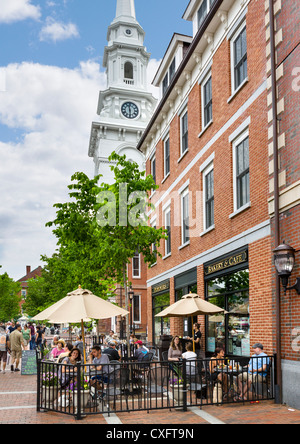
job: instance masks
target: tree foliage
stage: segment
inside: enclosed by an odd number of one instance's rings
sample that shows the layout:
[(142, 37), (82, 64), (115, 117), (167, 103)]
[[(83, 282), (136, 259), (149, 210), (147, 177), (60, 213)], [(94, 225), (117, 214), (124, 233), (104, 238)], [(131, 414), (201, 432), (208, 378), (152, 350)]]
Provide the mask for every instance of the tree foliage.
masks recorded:
[[(165, 230), (152, 228), (147, 225), (146, 209), (150, 207), (148, 196), (151, 190), (158, 188), (155, 184), (152, 176), (147, 176), (141, 171), (136, 163), (127, 161), (125, 157), (113, 153), (109, 160), (115, 164), (111, 168), (114, 174), (115, 179), (113, 184), (103, 183), (99, 184), (101, 176), (90, 179), (82, 172), (75, 173), (71, 179), (73, 183), (68, 186), (70, 201), (65, 203), (58, 203), (53, 206), (57, 209), (55, 220), (49, 222), (45, 225), (53, 228), (53, 232), (57, 239), (57, 251), (51, 258), (41, 257), (47, 264), (40, 278), (29, 284), (28, 308), (26, 308), (29, 315), (35, 311), (40, 311), (65, 296), (70, 291), (80, 285), (103, 297), (116, 282), (125, 287), (126, 308), (128, 309), (128, 287), (127, 265), (137, 251), (142, 254), (145, 261), (150, 266), (156, 262), (158, 252), (152, 248), (153, 244), (159, 246), (161, 239), (166, 239)], [(47, 294), (47, 299), (43, 300), (42, 293)]]
[(20, 314), (21, 310), (20, 308), (21, 296), (20, 294), (21, 288), (20, 284), (16, 282), (5, 273), (0, 276), (0, 321), (4, 322), (9, 320), (18, 318)]

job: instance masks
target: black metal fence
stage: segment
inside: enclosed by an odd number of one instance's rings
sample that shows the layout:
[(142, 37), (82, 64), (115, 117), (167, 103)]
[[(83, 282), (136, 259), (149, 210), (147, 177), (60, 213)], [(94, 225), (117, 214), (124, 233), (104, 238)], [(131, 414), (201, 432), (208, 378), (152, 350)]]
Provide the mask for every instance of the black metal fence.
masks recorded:
[(38, 360), (37, 411), (51, 411), (74, 416), (79, 419), (87, 415), (122, 412), (127, 411), (182, 408), (185, 412), (189, 407), (231, 403), (255, 402), (274, 399), (274, 383), (275, 361), (274, 356), (249, 358), (244, 366), (237, 361), (203, 359), (191, 361), (184, 360), (176, 362), (151, 360), (152, 356), (148, 360), (137, 362), (131, 360), (118, 362), (112, 360), (109, 365), (104, 365), (101, 370), (97, 370), (93, 365), (80, 363), (74, 366)]

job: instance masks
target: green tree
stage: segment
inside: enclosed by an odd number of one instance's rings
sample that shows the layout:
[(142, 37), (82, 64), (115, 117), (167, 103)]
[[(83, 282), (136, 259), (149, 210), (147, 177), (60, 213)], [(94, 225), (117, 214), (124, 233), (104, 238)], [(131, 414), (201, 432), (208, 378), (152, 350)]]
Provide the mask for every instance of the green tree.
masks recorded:
[[(138, 250), (143, 256), (145, 261), (150, 266), (157, 261), (157, 249), (153, 245), (159, 247), (161, 239), (166, 239), (165, 230), (152, 228), (147, 225), (146, 209), (151, 206), (148, 202), (148, 196), (151, 190), (158, 188), (155, 184), (152, 176), (146, 176), (145, 172), (141, 172), (137, 164), (126, 160), (125, 156), (120, 156), (113, 152), (109, 160), (115, 164), (111, 167), (116, 181), (112, 184), (103, 183), (98, 185), (101, 175), (91, 180), (83, 173), (76, 173), (72, 178), (76, 183), (69, 186), (71, 202), (54, 205), (57, 209), (56, 219), (48, 223), (47, 226), (55, 226), (53, 232), (58, 240), (58, 245), (65, 257), (77, 259), (78, 268), (90, 274), (91, 278), (96, 280), (100, 277), (113, 279), (125, 288), (125, 309), (129, 309), (127, 265)], [(129, 324), (127, 318), (127, 337), (129, 337)]]
[[(52, 257), (42, 256), (42, 259), (45, 263), (41, 276), (28, 281), (28, 292), (24, 308), (28, 314), (32, 317), (44, 310), (48, 307), (66, 296), (71, 291), (75, 290), (79, 285), (90, 290), (95, 294), (105, 299), (110, 295), (114, 288), (114, 282), (110, 279), (102, 279), (97, 274), (97, 279), (91, 275), (90, 270), (85, 271), (80, 260), (72, 257), (64, 257), (63, 253), (55, 253)], [(62, 247), (61, 251), (66, 251)]]
[(22, 299), (20, 294), (21, 288), (20, 284), (11, 279), (7, 273), (3, 273), (5, 274), (0, 275), (0, 321), (4, 322), (9, 320), (18, 318), (21, 312), (20, 305), (21, 299)]

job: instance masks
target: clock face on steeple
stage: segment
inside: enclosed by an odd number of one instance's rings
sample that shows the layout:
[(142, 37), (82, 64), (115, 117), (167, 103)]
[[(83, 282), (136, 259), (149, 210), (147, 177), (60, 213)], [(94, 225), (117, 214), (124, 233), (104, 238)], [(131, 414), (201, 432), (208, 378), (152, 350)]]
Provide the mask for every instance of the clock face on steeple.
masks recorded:
[(139, 114), (139, 109), (137, 105), (135, 103), (131, 102), (126, 102), (122, 105), (121, 110), (122, 113), (126, 118), (131, 119), (135, 119)]

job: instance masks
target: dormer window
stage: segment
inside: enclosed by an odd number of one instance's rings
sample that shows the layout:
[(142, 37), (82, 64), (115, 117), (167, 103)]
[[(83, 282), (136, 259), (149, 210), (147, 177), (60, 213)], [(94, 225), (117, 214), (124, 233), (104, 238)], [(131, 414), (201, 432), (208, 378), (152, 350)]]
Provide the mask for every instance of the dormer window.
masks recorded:
[(169, 71), (169, 82), (171, 82), (175, 74), (176, 68), (176, 63), (175, 58), (174, 58), (170, 66)]
[(203, 1), (198, 11), (198, 27), (199, 29), (210, 10), (210, 9), (214, 1), (215, 0), (203, 0)]
[(176, 71), (176, 59), (174, 58), (169, 68), (167, 73), (164, 78), (162, 83), (162, 87), (163, 95), (164, 95), (174, 76)]

